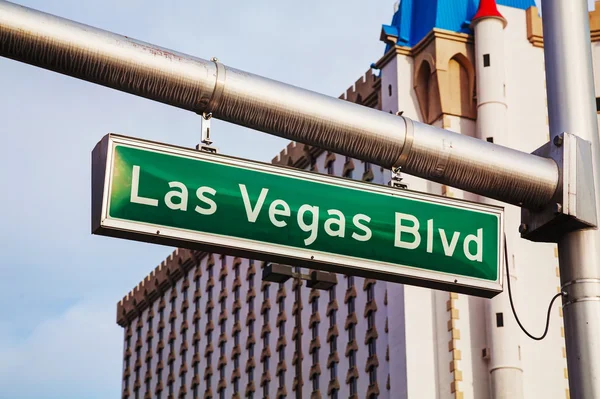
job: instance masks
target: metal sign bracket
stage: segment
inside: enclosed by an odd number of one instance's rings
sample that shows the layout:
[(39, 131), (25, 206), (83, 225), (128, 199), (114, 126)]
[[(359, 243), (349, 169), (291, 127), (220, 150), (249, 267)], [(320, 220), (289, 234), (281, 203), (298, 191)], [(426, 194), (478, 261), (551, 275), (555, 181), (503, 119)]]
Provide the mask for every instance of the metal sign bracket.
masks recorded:
[(206, 112), (201, 115), (202, 119), (201, 120), (201, 142), (196, 147), (197, 150), (212, 153), (217, 153), (218, 151), (217, 147), (212, 146), (213, 142), (210, 135), (211, 133), (210, 121), (212, 117), (212, 113), (206, 113)]
[(521, 224), (519, 228), (522, 238), (538, 242), (557, 242), (565, 233), (586, 228), (593, 228), (597, 226), (597, 219), (594, 190), (594, 180), (592, 164), (592, 152), (591, 143), (572, 134), (563, 133), (536, 150), (532, 154), (555, 160), (559, 169), (560, 183), (552, 201), (541, 210), (521, 209)]
[(388, 185), (395, 188), (402, 189), (407, 189), (408, 185), (404, 183), (402, 183), (403, 178), (401, 175), (401, 169), (402, 168), (398, 167), (396, 168), (392, 168), (391, 171), (391, 179)]

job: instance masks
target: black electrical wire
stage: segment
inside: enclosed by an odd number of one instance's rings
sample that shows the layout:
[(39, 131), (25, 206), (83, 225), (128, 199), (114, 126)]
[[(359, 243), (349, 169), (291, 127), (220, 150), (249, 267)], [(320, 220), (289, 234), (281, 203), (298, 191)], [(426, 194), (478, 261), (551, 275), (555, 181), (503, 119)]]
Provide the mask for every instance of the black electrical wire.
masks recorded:
[(509, 263), (507, 245), (506, 238), (505, 234), (504, 244), (505, 262), (507, 277), (508, 292), (511, 308), (514, 316), (517, 323), (523, 332), (530, 338), (534, 340), (539, 341), (543, 340), (546, 336), (548, 332), (550, 322), (551, 310), (555, 300), (565, 294), (565, 293), (561, 291), (554, 296), (551, 301), (548, 308), (546, 320), (546, 324), (544, 332), (540, 337), (536, 337), (529, 333), (524, 327), (519, 319), (514, 306), (512, 295), (510, 279)]

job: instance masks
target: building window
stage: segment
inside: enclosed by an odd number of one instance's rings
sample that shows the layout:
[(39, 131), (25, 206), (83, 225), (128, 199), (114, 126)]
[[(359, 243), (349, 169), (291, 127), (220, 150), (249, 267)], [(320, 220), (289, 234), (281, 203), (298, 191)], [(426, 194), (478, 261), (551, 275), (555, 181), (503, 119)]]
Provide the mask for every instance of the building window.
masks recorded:
[(355, 311), (355, 306), (354, 297), (350, 297), (348, 301), (348, 312), (350, 313), (354, 313)]
[(282, 362), (284, 361), (285, 357), (285, 355), (284, 348), (282, 347), (279, 352), (279, 361)]
[(319, 380), (318, 375), (315, 375), (313, 378), (312, 384), (313, 386), (313, 392), (315, 392), (319, 390)]
[(371, 169), (371, 164), (368, 162), (364, 162), (364, 172), (366, 173), (370, 171)]
[(344, 162), (345, 168), (344, 166), (345, 171), (343, 175), (343, 177), (350, 178), (352, 178), (353, 173), (353, 169), (351, 168), (346, 169), (346, 167), (351, 161), (351, 157), (347, 156), (345, 158), (345, 164)]
[(334, 175), (334, 163), (335, 162), (331, 161), (327, 164), (327, 173), (330, 175)]
[(333, 362), (331, 366), (330, 373), (330, 380), (332, 381), (336, 379), (337, 377), (337, 363), (335, 362)]
[[(348, 353), (349, 368), (353, 368), (356, 367), (356, 355), (353, 349)], [(348, 329), (348, 338), (349, 342), (353, 342), (356, 338), (355, 333), (355, 325), (351, 324)], [(355, 312), (355, 305), (354, 301), (355, 299), (352, 295), (348, 301), (348, 313), (351, 314)], [(356, 390), (355, 381), (354, 377), (350, 382), (350, 395), (357, 394)], [(354, 285), (354, 276), (348, 276), (348, 289), (351, 289)], [(365, 169), (367, 164), (365, 162)]]
[(369, 352), (369, 356), (374, 356), (376, 353), (376, 341), (375, 339), (371, 339), (369, 342), (368, 347)]
[(357, 382), (356, 378), (352, 378), (350, 381), (350, 395), (356, 395), (358, 394), (357, 389)]
[(392, 84), (388, 85), (388, 93), (391, 98), (392, 94), (392, 85), (390, 85)]
[(484, 67), (489, 67), (490, 65), (490, 54), (484, 54), (483, 57), (483, 61)]
[(237, 393), (239, 393), (239, 380), (237, 377), (233, 382), (233, 388), (234, 394)]
[(369, 384), (371, 385), (375, 385), (377, 381), (376, 374), (376, 368), (374, 367), (370, 369), (369, 374)]
[(264, 361), (264, 372), (270, 371), (269, 370), (269, 357), (266, 357)]
[(493, 137), (488, 137), (487, 136), (486, 141), (490, 143), (494, 143), (494, 141)]
[[(333, 381), (337, 379), (337, 362), (331, 362), (330, 373), (330, 380)], [(337, 336), (333, 335), (330, 340), (330, 355), (333, 355), (337, 350)], [(330, 328), (333, 328), (336, 324), (336, 310), (332, 309), (329, 314)], [(336, 296), (335, 285), (329, 289), (329, 300), (330, 304), (336, 300)], [(332, 398), (337, 398), (337, 392), (338, 391), (334, 390), (330, 393)]]
[(503, 317), (503, 313), (496, 313), (496, 321), (497, 327), (502, 327), (504, 326)]

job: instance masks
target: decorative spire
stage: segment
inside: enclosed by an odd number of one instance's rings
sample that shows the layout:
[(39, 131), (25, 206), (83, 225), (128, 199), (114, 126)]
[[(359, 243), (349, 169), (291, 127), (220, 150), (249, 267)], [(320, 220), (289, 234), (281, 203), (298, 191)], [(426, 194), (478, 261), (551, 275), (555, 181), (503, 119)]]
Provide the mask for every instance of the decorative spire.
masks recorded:
[(497, 7), (496, 0), (480, 0), (478, 11), (475, 15), (471, 20), (471, 25), (473, 25), (480, 20), (488, 18), (493, 18), (500, 19), (503, 23), (506, 27), (507, 21), (498, 10)]

